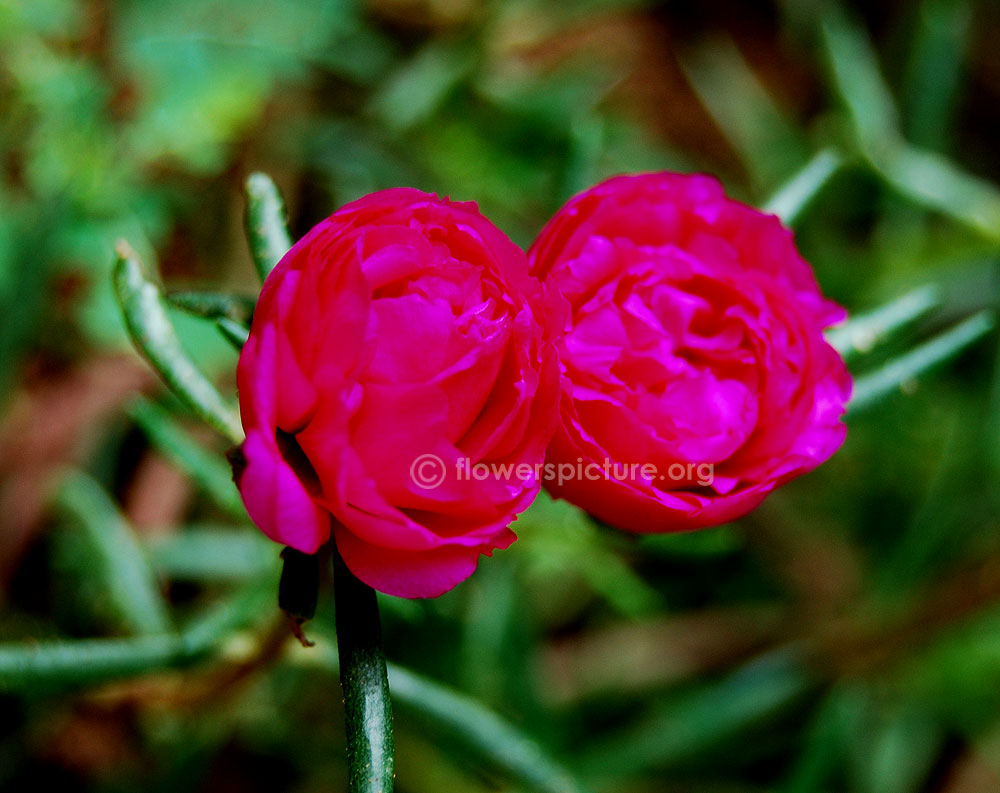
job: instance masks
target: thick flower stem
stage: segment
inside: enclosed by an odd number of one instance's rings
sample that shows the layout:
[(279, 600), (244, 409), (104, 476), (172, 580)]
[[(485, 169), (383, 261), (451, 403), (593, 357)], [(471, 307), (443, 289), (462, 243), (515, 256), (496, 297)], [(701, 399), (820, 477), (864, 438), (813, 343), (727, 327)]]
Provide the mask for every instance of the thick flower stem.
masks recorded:
[(335, 549), (333, 555), (337, 631), (341, 682), (345, 702), (349, 793), (390, 793), (393, 789), (394, 763), (393, 721), (385, 660), (382, 645), (378, 604), (374, 590), (357, 579), (347, 567)]

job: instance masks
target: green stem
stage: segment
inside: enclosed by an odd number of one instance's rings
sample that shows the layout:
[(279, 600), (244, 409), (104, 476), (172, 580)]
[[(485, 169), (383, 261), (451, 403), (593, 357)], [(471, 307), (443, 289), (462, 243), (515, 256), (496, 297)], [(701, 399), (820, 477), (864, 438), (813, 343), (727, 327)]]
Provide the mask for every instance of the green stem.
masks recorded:
[(252, 317), (255, 305), (255, 299), (248, 296), (211, 292), (182, 290), (167, 293), (166, 298), (171, 304), (193, 315), (209, 319), (229, 318), (235, 322), (248, 326)]
[(334, 550), (334, 582), (341, 683), (344, 697), (346, 721), (349, 793), (392, 793), (394, 772), (393, 722), (385, 659), (382, 648), (381, 631), (377, 599), (374, 590), (356, 578), (345, 565), (338, 551)]

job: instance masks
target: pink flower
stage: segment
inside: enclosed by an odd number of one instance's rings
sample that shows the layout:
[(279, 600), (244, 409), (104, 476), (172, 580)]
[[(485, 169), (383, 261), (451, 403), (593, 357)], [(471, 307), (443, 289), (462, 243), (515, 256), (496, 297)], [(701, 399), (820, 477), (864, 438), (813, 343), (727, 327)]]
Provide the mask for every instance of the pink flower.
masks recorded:
[(563, 370), (560, 426), (546, 456), (552, 466), (573, 464), (589, 474), (545, 483), (550, 490), (610, 524), (637, 532), (666, 532), (718, 525), (749, 512), (778, 486), (824, 462), (841, 445), (847, 428), (840, 422), (852, 385), (841, 357), (824, 340), (823, 329), (845, 318), (845, 310), (822, 296), (809, 265), (798, 254), (790, 232), (776, 219), (726, 197), (717, 181), (709, 176), (652, 173), (612, 178), (572, 198), (545, 227), (528, 254), (532, 272), (560, 291), (570, 303), (572, 313), (558, 347)]
[(474, 203), (457, 203), (406, 187), (373, 194), (347, 205), (311, 230), (278, 264), (263, 287), (238, 368), (239, 399), (246, 438), (242, 448), (246, 464), (237, 482), (251, 519), (273, 540), (313, 554), (333, 534), (338, 550), (355, 576), (383, 592), (408, 597), (431, 597), (446, 591), (473, 573), (480, 555), (508, 546), (516, 538), (507, 526), (537, 495), (538, 476), (478, 479), (462, 469), (481, 463), (540, 465), (554, 426), (559, 389), (552, 333), (541, 324), (548, 306), (541, 285), (528, 274), (525, 254), (479, 213)]

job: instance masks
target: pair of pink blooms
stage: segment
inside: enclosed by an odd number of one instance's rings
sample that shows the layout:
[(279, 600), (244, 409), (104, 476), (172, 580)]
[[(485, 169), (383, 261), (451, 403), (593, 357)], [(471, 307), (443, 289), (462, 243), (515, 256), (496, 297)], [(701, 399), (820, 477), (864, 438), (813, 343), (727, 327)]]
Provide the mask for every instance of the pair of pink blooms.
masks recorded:
[(669, 532), (717, 525), (747, 513), (779, 485), (825, 461), (842, 443), (846, 430), (840, 420), (852, 386), (841, 358), (824, 340), (822, 330), (845, 317), (843, 309), (822, 297), (813, 274), (779, 220), (727, 198), (716, 180), (708, 176), (658, 173), (612, 178), (571, 199), (544, 228), (527, 255), (468, 203), (458, 203), (406, 187), (381, 191), (347, 205), (312, 229), (278, 264), (263, 287), (237, 371), (246, 465), (237, 482), (250, 516), (271, 539), (310, 554), (331, 538), (354, 575), (380, 591), (407, 597), (438, 596), (472, 574), (480, 557), (515, 541), (508, 524), (535, 499), (541, 484), (608, 524), (638, 532)]

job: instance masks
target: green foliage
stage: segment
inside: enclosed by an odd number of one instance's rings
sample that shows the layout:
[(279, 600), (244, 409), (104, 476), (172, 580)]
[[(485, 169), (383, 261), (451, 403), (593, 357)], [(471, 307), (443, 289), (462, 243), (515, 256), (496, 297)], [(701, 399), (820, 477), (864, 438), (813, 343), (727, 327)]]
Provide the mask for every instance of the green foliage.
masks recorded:
[(234, 443), (239, 443), (243, 437), (239, 418), (234, 407), (228, 404), (190, 359), (183, 348), (177, 333), (166, 312), (166, 304), (160, 289), (145, 270), (136, 255), (126, 243), (120, 243), (117, 249), (117, 258), (114, 273), (114, 283), (129, 332), (136, 344), (165, 382), (199, 418)]
[(237, 520), (245, 520), (246, 514), (237, 490), (233, 486), (231, 470), (221, 455), (207, 451), (184, 431), (165, 409), (144, 399), (138, 399), (131, 407), (129, 412), (139, 428), (146, 434), (152, 446), (186, 473), (209, 497), (216, 504), (231, 517)]
[(247, 232), (254, 261), (259, 276), (262, 282), (280, 259), (290, 248), (292, 244), (287, 229), (287, 222), (284, 205), (276, 186), (266, 174), (254, 173), (249, 176), (246, 183), (248, 202), (246, 217)]
[(171, 632), (170, 618), (153, 573), (133, 532), (98, 483), (81, 473), (71, 473), (65, 477), (57, 498), (59, 506), (83, 528), (99, 560), (99, 575), (106, 583), (123, 624), (132, 631), (141, 634), (161, 634)]
[(896, 358), (878, 370), (867, 374), (855, 381), (850, 407), (851, 414), (864, 409), (913, 380), (929, 368), (953, 357), (962, 349), (992, 331), (996, 325), (993, 313), (981, 312), (903, 355)]

